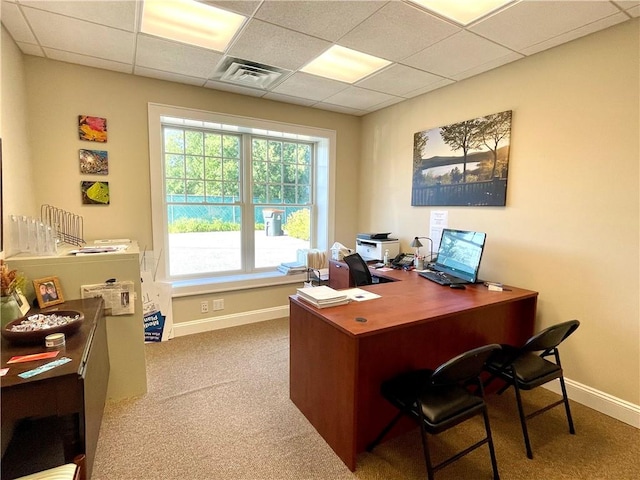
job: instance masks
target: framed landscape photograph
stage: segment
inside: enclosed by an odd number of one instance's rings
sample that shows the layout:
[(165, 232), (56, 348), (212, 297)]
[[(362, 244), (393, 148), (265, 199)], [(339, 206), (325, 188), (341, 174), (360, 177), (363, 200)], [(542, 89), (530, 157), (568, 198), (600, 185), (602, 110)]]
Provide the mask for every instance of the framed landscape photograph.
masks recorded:
[(412, 190), (411, 206), (505, 206), (508, 171), (512, 110), (498, 113), (415, 133), (414, 140)]
[(43, 308), (59, 304), (64, 302), (63, 294), (60, 285), (58, 277), (52, 276), (33, 280), (34, 288), (39, 307)]

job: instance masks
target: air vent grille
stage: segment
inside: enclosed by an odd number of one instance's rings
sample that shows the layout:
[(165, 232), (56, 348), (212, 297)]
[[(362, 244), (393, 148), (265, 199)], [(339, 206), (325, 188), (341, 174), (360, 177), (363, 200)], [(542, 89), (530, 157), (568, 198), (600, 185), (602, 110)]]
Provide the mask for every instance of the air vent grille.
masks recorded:
[(218, 77), (220, 81), (254, 88), (267, 89), (281, 78), (287, 71), (279, 68), (243, 60), (234, 58), (229, 58), (218, 68)]

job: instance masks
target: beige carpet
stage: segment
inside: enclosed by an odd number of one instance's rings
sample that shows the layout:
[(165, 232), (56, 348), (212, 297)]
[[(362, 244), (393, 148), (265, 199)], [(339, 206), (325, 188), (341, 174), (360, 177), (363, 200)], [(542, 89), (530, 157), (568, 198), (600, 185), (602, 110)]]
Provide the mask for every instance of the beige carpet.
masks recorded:
[[(92, 480), (126, 480), (161, 479), (200, 480), (315, 479), (406, 480), (427, 478), (418, 429), (380, 444), (372, 453), (360, 454), (355, 472), (350, 472), (288, 398), (288, 319), (272, 321), (178, 338), (163, 343), (146, 345), (149, 393), (143, 397), (107, 404), (100, 436)], [(488, 399), (501, 479), (635, 479), (640, 477), (640, 430), (572, 402), (577, 435), (570, 435), (562, 408), (556, 408), (530, 421), (530, 433), (535, 459), (530, 461), (526, 457), (512, 391), (501, 396), (493, 395)], [(492, 479), (488, 450), (484, 447), (436, 474), (436, 479)], [(482, 435), (482, 423), (471, 421), (436, 437), (433, 442), (435, 460), (442, 458), (455, 448), (471, 444)], [(543, 389), (525, 393), (525, 400), (530, 409), (557, 396)]]

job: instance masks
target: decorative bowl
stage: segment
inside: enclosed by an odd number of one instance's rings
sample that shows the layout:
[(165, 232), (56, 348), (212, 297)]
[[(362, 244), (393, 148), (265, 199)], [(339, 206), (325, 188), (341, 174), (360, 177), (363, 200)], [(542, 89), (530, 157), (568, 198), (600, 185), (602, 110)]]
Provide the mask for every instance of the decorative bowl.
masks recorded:
[[(23, 344), (28, 344), (43, 343), (46, 336), (55, 333), (64, 333), (67, 337), (76, 332), (82, 325), (85, 315), (81, 312), (73, 310), (55, 310), (57, 311), (43, 312), (22, 317), (8, 323), (1, 329), (0, 334), (8, 341), (12, 343)], [(72, 319), (67, 323), (44, 327), (40, 327), (32, 330), (24, 331), (12, 331), (13, 326), (19, 325), (23, 322), (29, 322), (33, 323), (37, 316), (42, 320), (53, 320), (54, 316), (59, 317), (69, 317)]]

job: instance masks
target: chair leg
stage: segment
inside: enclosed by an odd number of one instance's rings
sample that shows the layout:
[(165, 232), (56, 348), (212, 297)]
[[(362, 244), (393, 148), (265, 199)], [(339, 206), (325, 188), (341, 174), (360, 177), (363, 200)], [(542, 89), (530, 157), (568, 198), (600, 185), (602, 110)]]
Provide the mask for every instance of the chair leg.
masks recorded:
[(489, 420), (488, 413), (486, 407), (484, 408), (483, 414), (486, 432), (487, 437), (487, 441), (490, 453), (491, 461), (493, 472), (493, 476), (494, 480), (500, 480), (495, 452), (492, 436)]
[(428, 480), (434, 480), (434, 470), (431, 459), (429, 449), (427, 435), (427, 433), (422, 426), (420, 430), (422, 442), (427, 471)]
[(569, 426), (569, 430), (571, 434), (575, 434), (575, 430), (570, 409), (569, 401), (563, 376), (559, 377), (563, 398), (568, 422)]
[(514, 382), (514, 386), (520, 419), (526, 450), (527, 456), (529, 459), (533, 459), (533, 456), (529, 438), (528, 431), (526, 423), (526, 419), (523, 408), (520, 390), (518, 387), (517, 382)]
[(384, 437), (392, 428), (405, 413), (401, 410), (389, 423), (373, 441), (369, 443), (366, 447), (366, 452), (371, 452), (380, 442)]

